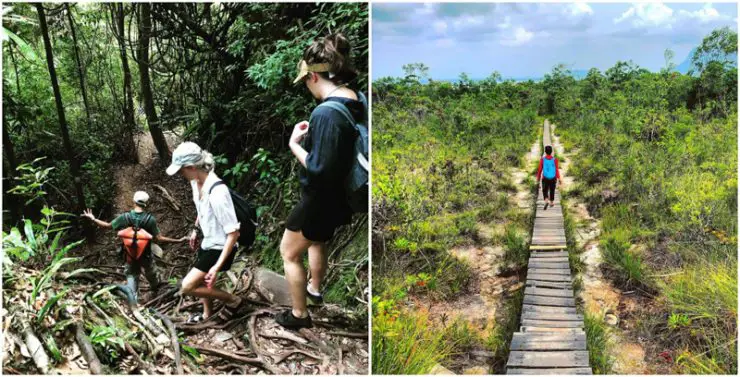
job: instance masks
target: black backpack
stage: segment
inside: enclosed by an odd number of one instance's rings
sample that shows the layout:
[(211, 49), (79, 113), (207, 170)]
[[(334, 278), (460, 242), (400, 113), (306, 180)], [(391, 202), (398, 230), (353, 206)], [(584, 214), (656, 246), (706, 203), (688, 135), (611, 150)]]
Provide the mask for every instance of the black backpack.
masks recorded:
[[(348, 174), (345, 180), (345, 190), (348, 204), (355, 213), (368, 213), (369, 173), (369, 147), (367, 119), (359, 121), (355, 120), (349, 110), (344, 104), (334, 101), (325, 101), (317, 107), (324, 106), (329, 107), (338, 111), (345, 117), (355, 130), (356, 136), (354, 143), (352, 163)], [(357, 92), (358, 100), (364, 105), (366, 115), (368, 106), (366, 97), (361, 92)]]
[[(239, 236), (238, 241), (239, 245), (248, 248), (252, 245), (255, 240), (256, 234), (256, 229), (258, 225), (257, 220), (257, 216), (255, 208), (249, 205), (245, 198), (227, 186), (233, 203), (237, 219), (240, 223)], [(225, 183), (222, 181), (218, 181), (213, 184), (209, 190), (209, 197), (214, 187)]]

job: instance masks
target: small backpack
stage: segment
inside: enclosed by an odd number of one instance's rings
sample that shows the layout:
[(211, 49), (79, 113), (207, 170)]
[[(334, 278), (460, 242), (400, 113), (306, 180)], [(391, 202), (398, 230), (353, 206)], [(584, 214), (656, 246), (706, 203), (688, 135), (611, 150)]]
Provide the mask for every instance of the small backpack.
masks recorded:
[(550, 159), (546, 159), (548, 158), (543, 157), (543, 176), (548, 179), (552, 179), (556, 177), (555, 157), (554, 156)]
[[(355, 213), (365, 213), (368, 211), (369, 175), (369, 146), (367, 120), (366, 118), (360, 121), (355, 120), (349, 110), (344, 104), (334, 101), (325, 101), (317, 107), (328, 107), (339, 111), (348, 121), (353, 127), (356, 132), (353, 151), (354, 157), (348, 174), (345, 180), (345, 190), (348, 203)], [(357, 92), (358, 99), (363, 105), (367, 115), (367, 99), (361, 92)]]
[[(239, 194), (227, 186), (233, 203), (237, 219), (240, 223), (239, 236), (238, 241), (239, 245), (248, 248), (252, 245), (255, 240), (256, 234), (256, 229), (258, 225), (256, 210)], [(216, 186), (223, 184), (226, 184), (222, 181), (218, 181), (213, 184), (209, 190), (209, 200), (211, 193)]]
[(140, 259), (143, 254), (150, 246), (151, 241), (153, 237), (150, 233), (141, 227), (140, 224), (146, 224), (151, 217), (151, 213), (146, 213), (139, 223), (133, 221), (129, 212), (124, 213), (125, 220), (129, 225), (128, 227), (119, 231), (116, 235), (122, 240), (122, 249), (125, 257), (126, 263), (131, 263)]

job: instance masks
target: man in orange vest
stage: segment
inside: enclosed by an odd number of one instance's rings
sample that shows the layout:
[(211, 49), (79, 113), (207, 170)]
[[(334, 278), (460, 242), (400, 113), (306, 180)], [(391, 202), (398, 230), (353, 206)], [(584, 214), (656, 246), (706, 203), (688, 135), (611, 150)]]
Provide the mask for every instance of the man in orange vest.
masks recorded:
[[(109, 223), (95, 218), (91, 209), (87, 209), (81, 216), (87, 217), (95, 223), (99, 227), (112, 229), (118, 231), (133, 226), (144, 230), (151, 235), (151, 241), (166, 242), (172, 243), (189, 241), (187, 236), (177, 239), (175, 239), (163, 236), (160, 232), (156, 220), (153, 215), (145, 210), (150, 196), (145, 191), (137, 191), (134, 195), (134, 208), (130, 211), (116, 217), (113, 221)], [(143, 267), (145, 275), (150, 284), (150, 290), (155, 293), (159, 287), (159, 282), (153, 262), (151, 247), (159, 247), (149, 243), (140, 255), (127, 256), (124, 271), (127, 280), (127, 284), (133, 293), (137, 295), (138, 284), (139, 276)]]

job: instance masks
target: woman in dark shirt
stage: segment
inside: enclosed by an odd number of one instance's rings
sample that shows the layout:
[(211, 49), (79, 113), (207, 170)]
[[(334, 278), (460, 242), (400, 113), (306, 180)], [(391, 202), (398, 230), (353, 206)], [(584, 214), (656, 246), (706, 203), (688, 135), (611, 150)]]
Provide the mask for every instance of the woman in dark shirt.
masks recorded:
[[(316, 304), (323, 302), (319, 287), (326, 273), (327, 263), (326, 242), (331, 239), (337, 227), (350, 223), (352, 211), (347, 202), (343, 184), (353, 160), (353, 146), (356, 135), (353, 125), (340, 111), (326, 106), (319, 106), (311, 113), (310, 122), (303, 121), (295, 125), (289, 144), (290, 149), (304, 168), (300, 171), (301, 200), (289, 215), (280, 248), (283, 259), (286, 278), (289, 284), (293, 307), (277, 315), (275, 320), (283, 326), (294, 329), (313, 326), (307, 309), (307, 296)], [(344, 105), (355, 119), (361, 120), (366, 116), (367, 106), (362, 95), (348, 88), (347, 84), (358, 75), (350, 65), (350, 45), (342, 34), (334, 34), (316, 41), (306, 49), (298, 67), (299, 73), (294, 83), (303, 81), (310, 92), (319, 102), (334, 101)], [(306, 271), (303, 266), (302, 257), (307, 250), (311, 275), (307, 285)]]

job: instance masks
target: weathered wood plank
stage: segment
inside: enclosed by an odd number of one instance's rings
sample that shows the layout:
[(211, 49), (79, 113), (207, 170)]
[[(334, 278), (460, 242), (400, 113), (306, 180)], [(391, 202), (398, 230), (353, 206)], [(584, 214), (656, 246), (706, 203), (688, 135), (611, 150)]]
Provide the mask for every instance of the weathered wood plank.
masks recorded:
[(587, 350), (587, 344), (584, 335), (581, 339), (581, 334), (572, 334), (568, 333), (554, 334), (541, 333), (549, 336), (549, 338), (543, 338), (535, 336), (538, 333), (515, 333), (512, 339), (510, 350), (522, 351), (527, 350), (533, 351), (540, 350), (554, 351), (563, 350)]
[(521, 316), (522, 320), (526, 319), (539, 320), (562, 321), (583, 321), (584, 319), (582, 314), (571, 314), (557, 313), (535, 312), (529, 311), (527, 312), (523, 312)]
[(530, 255), (529, 262), (530, 263), (569, 263), (569, 261), (568, 257), (551, 257), (547, 258), (536, 256), (534, 256)]
[(577, 314), (576, 307), (559, 307), (536, 305), (528, 304), (524, 304), (522, 308), (522, 313), (529, 313), (527, 312), (536, 313), (548, 313), (571, 314)]
[(531, 253), (530, 254), (530, 260), (533, 258), (538, 259), (542, 259), (563, 258), (567, 258), (564, 260), (567, 260), (569, 253), (567, 252), (549, 251), (539, 252), (535, 251)]
[(530, 267), (528, 270), (528, 274), (537, 274), (560, 275), (566, 275), (570, 276), (571, 273), (570, 269), (558, 268), (535, 267)]
[(555, 297), (573, 297), (574, 295), (571, 289), (556, 288), (532, 287), (525, 287), (525, 294), (540, 296)]
[(572, 288), (572, 284), (567, 282), (550, 282), (533, 279), (528, 279), (525, 283), (526, 286), (550, 288)]
[(556, 368), (544, 369), (538, 368), (534, 369), (528, 368), (507, 368), (506, 374), (510, 375), (560, 375), (558, 374), (567, 375), (593, 375), (592, 371), (590, 367), (584, 367), (582, 368)]
[(523, 319), (520, 326), (548, 327), (565, 328), (584, 328), (584, 321), (555, 321), (543, 320)]
[(544, 281), (559, 282), (568, 282), (572, 283), (572, 279), (570, 275), (561, 275), (545, 273), (535, 272), (536, 273), (529, 272), (527, 276), (528, 279)]
[(575, 302), (574, 298), (558, 297), (549, 297), (526, 295), (526, 293), (523, 302), (527, 304), (537, 305), (569, 307), (575, 307)]
[(584, 333), (583, 329), (577, 328), (567, 328), (545, 327), (521, 326), (520, 331), (529, 333), (530, 332), (553, 333)]
[(507, 365), (509, 366), (532, 367), (589, 367), (589, 356), (588, 351), (560, 351), (548, 352), (526, 351), (511, 351)]
[(567, 262), (549, 262), (537, 261), (533, 261), (527, 266), (530, 268), (537, 268), (560, 269), (570, 269), (570, 264)]

